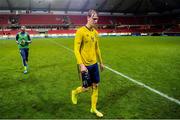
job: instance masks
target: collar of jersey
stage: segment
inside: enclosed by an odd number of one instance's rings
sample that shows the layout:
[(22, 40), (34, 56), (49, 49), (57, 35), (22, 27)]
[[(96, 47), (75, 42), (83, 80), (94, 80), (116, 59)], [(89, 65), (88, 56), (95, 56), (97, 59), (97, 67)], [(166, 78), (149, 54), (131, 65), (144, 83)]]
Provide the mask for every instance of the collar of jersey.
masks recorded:
[(92, 32), (94, 30), (89, 28), (86, 26), (86, 25), (85, 26), (88, 30)]

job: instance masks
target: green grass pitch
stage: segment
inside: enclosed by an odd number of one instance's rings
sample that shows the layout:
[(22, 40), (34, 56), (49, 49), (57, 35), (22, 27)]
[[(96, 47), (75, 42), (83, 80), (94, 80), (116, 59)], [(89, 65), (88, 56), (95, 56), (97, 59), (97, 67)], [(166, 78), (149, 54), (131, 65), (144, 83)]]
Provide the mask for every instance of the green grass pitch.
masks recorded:
[[(72, 52), (65, 48), (73, 49), (73, 38), (58, 38), (54, 39), (33, 39), (33, 42), (30, 47), (29, 64), (29, 73), (25, 75), (23, 73), (22, 63), (17, 46), (14, 40), (0, 40), (0, 118), (43, 118), (78, 118), (76, 119), (84, 118), (95, 119), (97, 117), (89, 112), (90, 108), (91, 91), (79, 95), (77, 105), (72, 105), (69, 92), (82, 84), (78, 78), (75, 56)], [(102, 37), (100, 41), (100, 47), (104, 64), (128, 76), (176, 99), (180, 101), (180, 37)], [(147, 118), (155, 119), (166, 118), (180, 118), (180, 105), (171, 101), (145, 88), (133, 83), (125, 78), (124, 78), (106, 69), (101, 74), (101, 79), (98, 103), (98, 109), (103, 112), (106, 119), (113, 118), (119, 119), (138, 118), (144, 119)]]

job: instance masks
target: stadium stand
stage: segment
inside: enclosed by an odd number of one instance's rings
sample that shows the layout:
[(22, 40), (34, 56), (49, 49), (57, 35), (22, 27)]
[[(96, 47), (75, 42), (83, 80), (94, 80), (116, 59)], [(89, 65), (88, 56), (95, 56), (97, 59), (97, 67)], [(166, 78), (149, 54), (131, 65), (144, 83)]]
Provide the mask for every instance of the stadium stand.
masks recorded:
[[(30, 29), (27, 31), (31, 34), (37, 34), (40, 32), (36, 29), (43, 28), (47, 28), (46, 32), (42, 32), (44, 33), (51, 34), (74, 34), (76, 30), (75, 29), (80, 26), (84, 25), (86, 22), (86, 16), (84, 15), (67, 15), (39, 14), (17, 14), (19, 15), (11, 14), (5, 14), (0, 16), (0, 24), (4, 29), (0, 29), (0, 35), (15, 35), (18, 31), (19, 26), (23, 25), (28, 26), (26, 27)], [(180, 29), (177, 22), (176, 21), (174, 22), (173, 18), (168, 17), (154, 16), (156, 17), (150, 16), (131, 17), (115, 16), (103, 16), (101, 15), (99, 19), (100, 19), (98, 23), (99, 27), (98, 31), (101, 33), (156, 33), (169, 32), (173, 33), (173, 32), (177, 33), (180, 32)], [(15, 29), (8, 29), (14, 25)], [(165, 26), (169, 26), (168, 28)]]

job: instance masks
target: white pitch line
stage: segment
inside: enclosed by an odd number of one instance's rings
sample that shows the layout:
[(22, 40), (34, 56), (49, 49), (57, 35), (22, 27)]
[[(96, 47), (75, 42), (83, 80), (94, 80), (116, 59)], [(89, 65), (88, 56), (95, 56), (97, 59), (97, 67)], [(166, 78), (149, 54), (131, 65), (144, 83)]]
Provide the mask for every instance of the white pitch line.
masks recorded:
[(73, 50), (61, 44), (54, 41), (49, 41), (55, 44), (64, 48), (71, 52), (73, 52)]
[(180, 105), (180, 101), (174, 98), (170, 97), (167, 95), (163, 93), (148, 86), (143, 83), (139, 82), (138, 81), (127, 76), (115, 70), (114, 70), (111, 68), (107, 66), (104, 67), (111, 71), (129, 80), (132, 82), (144, 87), (145, 88), (146, 88), (151, 91), (167, 99)]
[[(151, 91), (152, 92), (153, 92), (171, 101), (178, 104), (179, 105), (180, 105), (180, 101), (179, 100), (172, 97), (170, 97), (167, 95), (159, 91), (148, 86), (143, 83), (139, 82), (136, 80), (123, 74), (123, 73), (117, 71), (105, 65), (105, 68), (112, 72), (125, 78), (136, 84), (141, 86)], [(52, 42), (59, 46), (60, 46), (68, 50), (68, 51), (73, 52), (73, 50), (61, 44), (54, 41), (50, 41)]]

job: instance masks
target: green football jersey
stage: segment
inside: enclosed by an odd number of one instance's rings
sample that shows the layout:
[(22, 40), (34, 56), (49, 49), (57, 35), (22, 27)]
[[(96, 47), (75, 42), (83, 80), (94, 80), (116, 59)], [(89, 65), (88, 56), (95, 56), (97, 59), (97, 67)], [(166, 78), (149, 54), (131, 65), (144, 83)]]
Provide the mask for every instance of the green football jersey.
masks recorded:
[[(20, 31), (18, 34), (18, 42), (23, 44), (19, 44), (18, 43), (18, 48), (29, 48), (28, 41), (30, 41), (28, 38), (28, 33), (24, 32), (26, 33), (23, 34), (22, 35)], [(23, 39), (25, 42), (23, 43)]]

